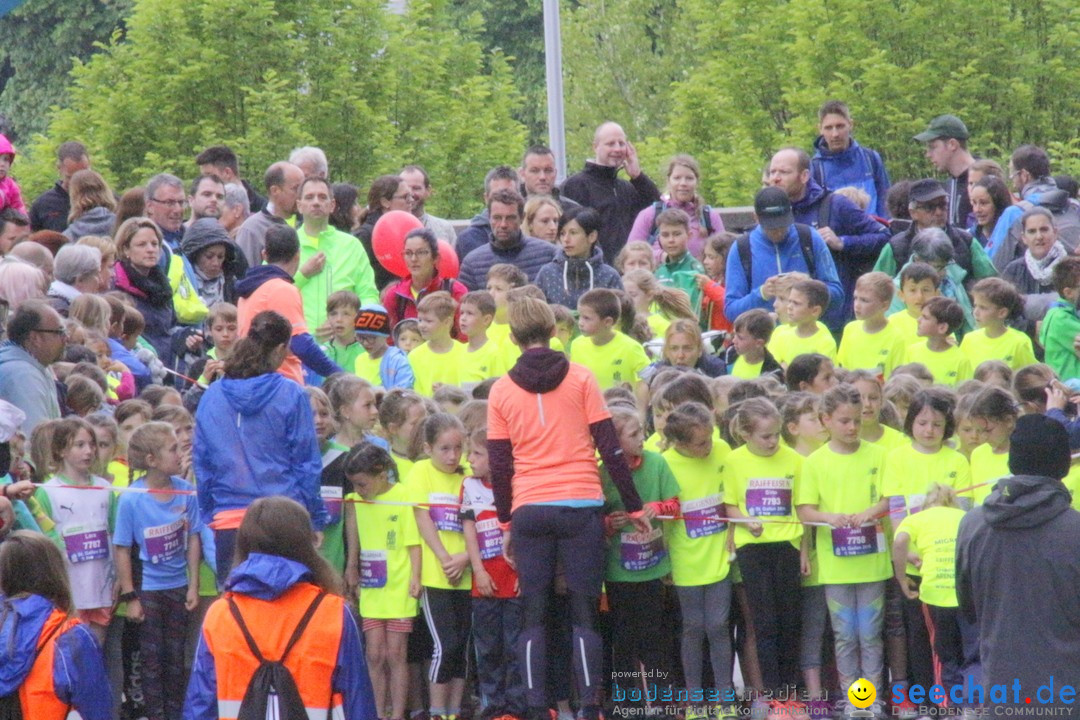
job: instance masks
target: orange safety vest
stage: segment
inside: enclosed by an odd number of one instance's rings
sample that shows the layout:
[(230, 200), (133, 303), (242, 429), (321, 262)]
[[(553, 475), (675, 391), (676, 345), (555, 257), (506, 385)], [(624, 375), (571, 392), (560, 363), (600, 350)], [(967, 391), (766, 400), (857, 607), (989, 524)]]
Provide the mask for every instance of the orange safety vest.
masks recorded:
[(25, 680), (19, 689), (19, 700), (24, 716), (36, 720), (66, 720), (72, 707), (58, 698), (55, 691), (53, 672), (56, 642), (61, 635), (80, 622), (77, 618), (71, 618), (63, 611), (55, 608), (46, 621), (37, 642), (37, 656)]
[[(275, 600), (267, 601), (237, 593), (230, 593), (214, 602), (208, 610), (203, 627), (203, 640), (214, 659), (218, 698), (218, 715), (221, 720), (236, 719), (249, 684), (259, 666), (228, 606), (227, 598), (232, 596), (262, 655), (271, 662), (280, 658), (292, 634), (321, 588), (301, 581)], [(303, 634), (283, 664), (292, 674), (310, 720), (344, 718), (342, 696), (331, 691), (331, 678), (336, 667), (343, 630), (344, 601), (339, 596), (327, 595), (317, 609)]]

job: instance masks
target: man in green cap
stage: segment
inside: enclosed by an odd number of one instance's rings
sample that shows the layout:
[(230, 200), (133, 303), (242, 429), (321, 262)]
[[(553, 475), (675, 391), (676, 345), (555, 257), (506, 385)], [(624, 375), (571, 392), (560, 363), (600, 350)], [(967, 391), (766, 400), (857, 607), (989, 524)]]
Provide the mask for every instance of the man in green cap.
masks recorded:
[(915, 141), (926, 143), (926, 156), (938, 171), (947, 172), (950, 177), (947, 187), (949, 210), (949, 224), (964, 228), (971, 226), (968, 218), (972, 210), (968, 195), (968, 172), (975, 159), (967, 150), (968, 130), (963, 122), (957, 116), (945, 114), (935, 117), (925, 131), (914, 136)]

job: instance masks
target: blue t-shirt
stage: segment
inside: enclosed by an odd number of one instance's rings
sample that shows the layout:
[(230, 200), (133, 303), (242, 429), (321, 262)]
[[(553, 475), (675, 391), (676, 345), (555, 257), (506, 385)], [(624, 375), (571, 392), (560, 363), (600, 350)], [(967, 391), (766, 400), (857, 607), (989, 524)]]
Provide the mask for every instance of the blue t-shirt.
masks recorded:
[[(189, 536), (199, 534), (201, 525), (196, 495), (172, 495), (168, 502), (161, 502), (158, 495), (146, 493), (122, 493), (118, 503), (113, 540), (114, 545), (125, 547), (138, 546), (143, 569), (142, 590), (153, 591), (186, 587), (188, 583), (186, 554)], [(194, 491), (193, 484), (174, 476), (172, 480), (174, 490)], [(132, 484), (132, 488), (147, 488), (145, 478), (141, 478)]]

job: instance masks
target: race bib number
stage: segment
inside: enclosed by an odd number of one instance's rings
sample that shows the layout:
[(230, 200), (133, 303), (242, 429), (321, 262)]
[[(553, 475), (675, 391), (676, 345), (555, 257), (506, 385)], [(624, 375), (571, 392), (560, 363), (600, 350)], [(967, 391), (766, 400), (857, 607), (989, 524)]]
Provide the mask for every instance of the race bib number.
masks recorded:
[(388, 577), (387, 554), (385, 550), (361, 550), (360, 557), (360, 587), (367, 589), (378, 589), (386, 586)]
[(503, 554), (503, 533), (499, 527), (497, 517), (478, 521), (475, 524), (481, 560), (491, 560)]
[(834, 557), (850, 557), (868, 555), (885, 552), (885, 538), (880, 524), (870, 526), (864, 526), (849, 528), (835, 528), (831, 529)]
[(166, 562), (183, 555), (186, 550), (186, 523), (182, 517), (174, 522), (164, 525), (146, 528), (144, 532), (144, 549), (150, 563), (155, 564)]
[(889, 496), (889, 513), (894, 525), (900, 520), (909, 515), (914, 514), (922, 510), (925, 502), (926, 494), (916, 494), (905, 496)]
[(681, 507), (687, 536), (692, 539), (710, 536), (724, 531), (727, 526), (720, 511), (723, 503), (723, 494), (720, 493), (684, 503)]
[(655, 567), (668, 555), (663, 539), (663, 532), (661, 528), (656, 528), (648, 532), (625, 532), (620, 534), (620, 561), (622, 568), (628, 571), (641, 571)]
[(340, 486), (336, 487), (332, 486), (321, 486), (320, 493), (328, 512), (329, 518), (328, 524), (334, 524), (341, 520), (343, 504), (343, 490)]
[(458, 504), (458, 497), (452, 494), (430, 493), (427, 502), (438, 506), (429, 508), (429, 515), (437, 530), (451, 532), (462, 533), (463, 529)]
[(107, 528), (89, 528), (82, 526), (75, 526), (67, 529), (63, 536), (65, 548), (69, 561), (73, 564), (97, 560), (107, 559), (109, 555), (109, 541)]
[(792, 511), (791, 503), (792, 499), (792, 480), (788, 478), (749, 478), (746, 494), (746, 502), (747, 514), (752, 517), (775, 516), (790, 516)]

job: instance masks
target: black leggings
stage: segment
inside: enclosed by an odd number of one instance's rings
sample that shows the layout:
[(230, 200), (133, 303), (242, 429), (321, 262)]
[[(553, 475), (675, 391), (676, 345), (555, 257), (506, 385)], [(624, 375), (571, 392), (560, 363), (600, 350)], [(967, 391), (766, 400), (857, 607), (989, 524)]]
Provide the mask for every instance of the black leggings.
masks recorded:
[(443, 684), (455, 679), (464, 679), (467, 666), (467, 645), (471, 628), (471, 592), (467, 590), (453, 590), (425, 587), (424, 592), (423, 613), (431, 634), (434, 646), (429, 674), (430, 681), (437, 684)]
[(800, 680), (801, 602), (800, 551), (788, 542), (747, 543), (738, 549), (738, 560), (755, 634), (758, 658), (764, 689), (779, 690), (785, 686), (797, 684)]

